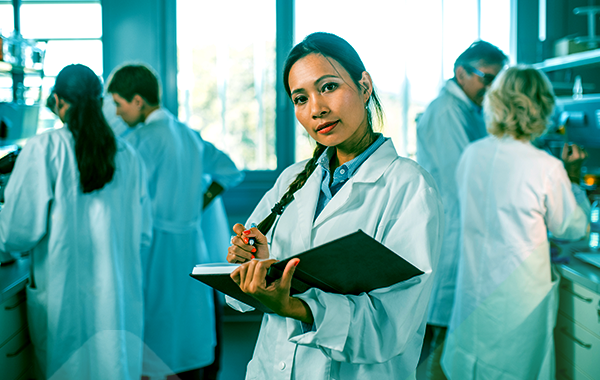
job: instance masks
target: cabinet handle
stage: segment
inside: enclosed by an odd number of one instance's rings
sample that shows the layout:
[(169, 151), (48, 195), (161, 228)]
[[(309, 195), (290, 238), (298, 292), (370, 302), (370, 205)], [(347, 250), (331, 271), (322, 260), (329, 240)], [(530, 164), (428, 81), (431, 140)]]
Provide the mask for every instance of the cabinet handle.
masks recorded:
[(576, 297), (588, 303), (592, 303), (593, 300), (594, 299), (585, 297), (575, 292), (566, 286), (562, 286), (561, 288), (566, 291), (570, 293)]
[(561, 332), (566, 336), (572, 340), (577, 344), (581, 346), (586, 349), (591, 349), (593, 345), (585, 343), (578, 339), (574, 336), (568, 333), (566, 327), (561, 327)]
[(9, 305), (5, 306), (5, 310), (11, 310), (16, 308), (20, 305), (25, 302), (26, 298), (24, 297), (22, 298), (21, 298), (13, 305)]
[(18, 350), (13, 353), (7, 353), (5, 357), (10, 358), (18, 356), (21, 352), (25, 350), (30, 343), (30, 342), (29, 338)]

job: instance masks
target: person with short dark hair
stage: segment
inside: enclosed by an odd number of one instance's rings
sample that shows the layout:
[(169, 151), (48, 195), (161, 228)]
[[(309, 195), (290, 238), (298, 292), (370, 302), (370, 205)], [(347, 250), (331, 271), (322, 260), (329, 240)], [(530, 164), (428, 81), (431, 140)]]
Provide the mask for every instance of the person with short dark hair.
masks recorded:
[(128, 144), (114, 136), (102, 113), (103, 89), (100, 79), (91, 69), (82, 65), (68, 65), (59, 72), (47, 104), (65, 125), (29, 138), (17, 159), (5, 192), (5, 202), (0, 215), (0, 251), (31, 252), (32, 269), (27, 288), (28, 327), (35, 354), (35, 377), (42, 379), (117, 379), (140, 380), (143, 346), (143, 306), (142, 263), (151, 239), (151, 212), (143, 161)]
[[(443, 225), (442, 205), (432, 177), (414, 161), (398, 155), (391, 140), (374, 131), (374, 114), (381, 116), (382, 112), (372, 79), (354, 48), (340, 37), (327, 33), (312, 33), (292, 49), (284, 67), (284, 85), (294, 106), (296, 117), (316, 144), (312, 158), (292, 165), (283, 171), (273, 188), (263, 197), (245, 225), (259, 224), (247, 230), (241, 223), (233, 227), (235, 234), (227, 256), (228, 262), (243, 263), (231, 275), (241, 288), (275, 312), (264, 316), (253, 356), (247, 368), (246, 379), (407, 379), (414, 375), (423, 341), (427, 305), (440, 248)], [(266, 287), (267, 268), (274, 262), (342, 237), (358, 230), (362, 230), (422, 270), (423, 274), (406, 281), (358, 295), (333, 294), (315, 288), (290, 297), (290, 287), (297, 259), (290, 260), (280, 281)], [(248, 306), (229, 298), (228, 302), (239, 310), (248, 310)], [(250, 238), (255, 238), (254, 246), (248, 243)]]
[(454, 77), (448, 80), (438, 96), (427, 108), (417, 123), (417, 144), (416, 159), (434, 178), (443, 200), (445, 215), (445, 228), (443, 245), (428, 312), (428, 331), (432, 336), (431, 345), (424, 350), (430, 354), (427, 360), (428, 379), (445, 379), (439, 365), (439, 360), (454, 298), (458, 252), (458, 198), (454, 174), (460, 155), (468, 144), (487, 135), (482, 109), (484, 95), (494, 79), (507, 63), (507, 58), (503, 52), (495, 46), (485, 41), (476, 41), (456, 59), (454, 67)]
[(492, 134), (469, 145), (459, 160), (456, 173), (461, 218), (456, 221), (461, 231), (456, 294), (442, 358), (442, 366), (449, 379), (471, 380), (478, 379), (556, 379), (553, 334), (557, 319), (559, 275), (551, 264), (549, 234), (559, 239), (578, 240), (586, 235), (590, 206), (585, 190), (579, 187), (581, 164), (587, 155), (580, 147), (564, 145), (561, 160), (534, 146), (531, 141), (545, 131), (554, 108), (555, 98), (550, 82), (544, 73), (529, 66), (514, 66), (501, 73), (485, 97), (484, 104), (488, 129)]
[[(156, 75), (150, 67), (142, 64), (127, 64), (116, 69), (110, 76), (107, 90), (112, 96), (116, 106), (116, 112), (132, 130), (124, 138), (140, 153), (148, 172), (149, 189), (153, 213), (153, 239), (149, 257), (145, 265), (145, 311), (143, 376), (183, 380), (204, 378), (204, 368), (212, 364), (215, 358), (215, 313), (212, 289), (191, 279), (189, 275), (195, 265), (210, 261), (201, 225), (203, 207), (209, 205), (220, 192), (238, 183), (243, 176), (228, 156), (203, 140), (197, 131), (192, 130), (160, 105), (160, 85)], [(203, 175), (209, 175), (213, 182), (207, 187), (203, 182)]]

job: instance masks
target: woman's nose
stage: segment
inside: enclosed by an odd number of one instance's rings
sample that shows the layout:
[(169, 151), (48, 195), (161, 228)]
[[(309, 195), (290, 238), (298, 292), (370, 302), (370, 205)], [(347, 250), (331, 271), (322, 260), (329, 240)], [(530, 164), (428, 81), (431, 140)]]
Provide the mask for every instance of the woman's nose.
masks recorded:
[(312, 111), (311, 109), (312, 118), (315, 119), (322, 117), (327, 114), (328, 110), (326, 106), (321, 102), (315, 99), (312, 103)]

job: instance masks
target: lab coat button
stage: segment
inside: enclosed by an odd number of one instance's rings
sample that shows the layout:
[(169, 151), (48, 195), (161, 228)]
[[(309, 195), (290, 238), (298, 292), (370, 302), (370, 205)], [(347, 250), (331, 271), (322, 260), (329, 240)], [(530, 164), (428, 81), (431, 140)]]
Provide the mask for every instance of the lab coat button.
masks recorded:
[(283, 361), (282, 360), (279, 364), (280, 370), (284, 370), (286, 366), (286, 363)]

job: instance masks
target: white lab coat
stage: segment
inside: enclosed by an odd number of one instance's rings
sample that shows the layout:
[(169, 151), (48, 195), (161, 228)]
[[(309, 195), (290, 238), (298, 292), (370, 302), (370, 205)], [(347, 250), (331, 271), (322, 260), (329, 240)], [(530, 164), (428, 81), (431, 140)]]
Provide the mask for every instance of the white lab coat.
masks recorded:
[(31, 137), (18, 157), (6, 190), (6, 202), (0, 214), (0, 249), (10, 251), (31, 251), (32, 273), (27, 290), (28, 323), (41, 378), (56, 379), (139, 379), (141, 374), (143, 337), (142, 245), (149, 246), (151, 230), (150, 209), (143, 164), (136, 152), (121, 140), (117, 140), (118, 150), (115, 158), (116, 168), (112, 181), (99, 190), (84, 195), (81, 190), (72, 134), (66, 127)]
[[(294, 194), (295, 200), (289, 204), (268, 235), (271, 242), (270, 256), (280, 260), (361, 229), (421, 269), (425, 274), (392, 286), (356, 296), (326, 293), (317, 289), (312, 289), (298, 296), (308, 304), (314, 316), (313, 330), (306, 331), (300, 321), (271, 314), (265, 314), (252, 360), (247, 367), (247, 379), (294, 379), (298, 380), (343, 379), (413, 379), (423, 340), (428, 299), (432, 284), (431, 277), (438, 259), (443, 228), (442, 205), (431, 176), (413, 161), (398, 156), (389, 139), (371, 155), (325, 207), (313, 223), (321, 183), (322, 169), (319, 165), (302, 188)], [(283, 172), (272, 189), (263, 198), (248, 221), (258, 223), (267, 215), (306, 163), (302, 162), (293, 165)], [(228, 303), (241, 310), (244, 305), (228, 297)]]
[(444, 205), (445, 221), (445, 228), (440, 260), (434, 282), (428, 314), (428, 323), (438, 326), (448, 326), (452, 308), (456, 279), (456, 272), (459, 253), (459, 232), (457, 220), (459, 216), (458, 193), (455, 180), (456, 168), (461, 154), (468, 144), (487, 135), (485, 124), (480, 107), (471, 101), (457, 83), (452, 79), (447, 81), (439, 96), (429, 105), (424, 113), (419, 119), (417, 127), (417, 162), (432, 175), (438, 187)]
[[(450, 379), (504, 379), (508, 380), (537, 379), (554, 379), (553, 329), (556, 322), (558, 289), (557, 272), (551, 268), (548, 231), (558, 238), (579, 239), (586, 233), (589, 202), (578, 186), (572, 186), (561, 161), (536, 148), (529, 142), (518, 141), (510, 137), (488, 137), (472, 144), (466, 149), (457, 169), (457, 181), (460, 193), (462, 237), (462, 249), (459, 264), (456, 298), (442, 358), (443, 369)], [(579, 205), (571, 188), (577, 192)]]
[(208, 173), (226, 189), (232, 178), (237, 179), (240, 174), (230, 172), (220, 173), (216, 170), (223, 160), (231, 160), (225, 155), (216, 154), (216, 148), (202, 140), (199, 133), (189, 128), (164, 109), (158, 109), (149, 115), (145, 122), (126, 135), (126, 139), (138, 150), (147, 168), (150, 194), (153, 212), (153, 241), (148, 261), (145, 266), (145, 345), (143, 373), (150, 377), (161, 377), (207, 366), (214, 361), (214, 347), (216, 342), (213, 297), (212, 289), (188, 276), (196, 264), (210, 262), (201, 227), (204, 188), (202, 182), (203, 173)]

